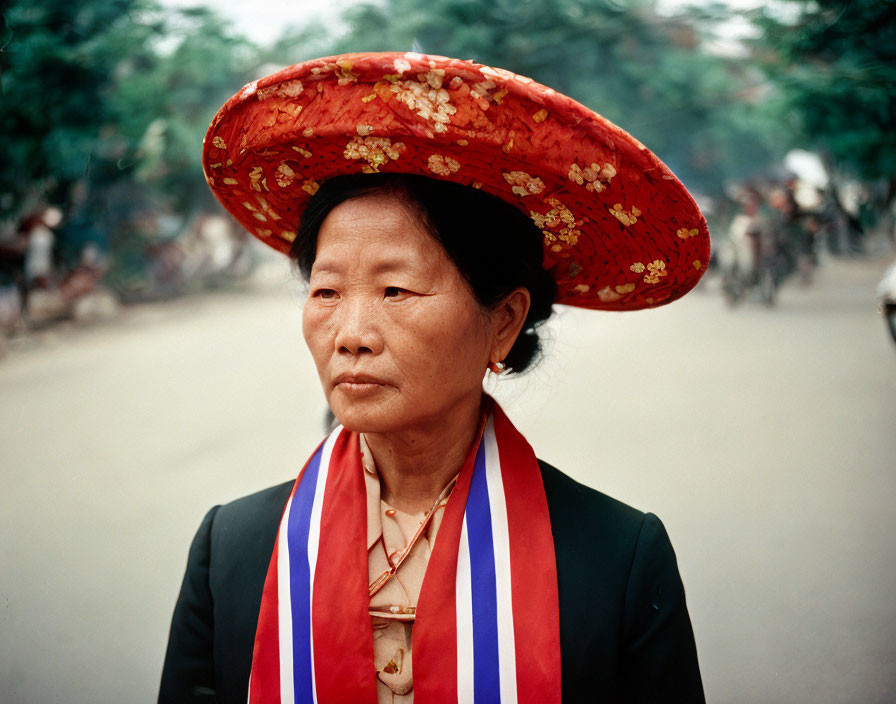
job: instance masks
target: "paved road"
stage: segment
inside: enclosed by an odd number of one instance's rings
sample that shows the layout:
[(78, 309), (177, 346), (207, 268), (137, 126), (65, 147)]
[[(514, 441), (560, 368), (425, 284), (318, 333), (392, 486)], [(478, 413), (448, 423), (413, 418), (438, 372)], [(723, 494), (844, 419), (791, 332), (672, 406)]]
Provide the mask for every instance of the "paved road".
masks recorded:
[[(896, 352), (875, 309), (873, 286), (885, 263), (829, 264), (812, 290), (787, 289), (776, 311), (750, 305), (728, 312), (715, 294), (702, 290), (666, 309), (625, 315), (564, 311), (554, 322), (548, 360), (534, 372), (515, 383), (502, 382), (497, 394), (541, 456), (584, 482), (663, 518), (675, 544), (687, 589), (709, 701), (740, 703), (890, 702), (896, 700), (896, 360)], [(284, 268), (268, 276), (258, 290), (129, 311), (122, 321), (104, 328), (65, 334), (26, 353), (15, 351), (0, 364), (0, 446), (5, 490), (0, 495), (0, 700), (8, 704), (113, 704), (153, 702), (170, 616), (191, 537), (207, 507), (293, 476), (321, 435), (322, 399), (299, 330), (300, 300)]]

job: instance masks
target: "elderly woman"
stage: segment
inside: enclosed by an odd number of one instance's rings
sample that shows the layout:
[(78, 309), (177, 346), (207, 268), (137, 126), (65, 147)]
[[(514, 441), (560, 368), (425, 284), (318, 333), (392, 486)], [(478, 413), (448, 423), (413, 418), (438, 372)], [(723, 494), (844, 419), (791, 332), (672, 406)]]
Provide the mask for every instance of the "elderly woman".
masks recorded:
[(468, 62), (410, 54), (365, 54), (309, 61), (248, 85), (225, 105), (209, 129), (203, 156), (210, 187), (228, 210), (257, 237), (291, 256), (310, 285), (302, 327), (329, 404), (340, 424), (320, 445), (294, 481), (210, 510), (194, 539), (171, 630), (159, 701), (278, 702), (625, 702), (704, 701), (694, 641), (673, 551), (660, 520), (580, 485), (540, 459), (481, 385), (485, 374), (522, 373), (539, 354), (538, 330), (556, 303), (611, 310), (631, 310), (668, 303), (694, 287), (708, 258), (708, 235), (700, 211), (670, 171), (635, 139), (567, 97), (514, 74)]

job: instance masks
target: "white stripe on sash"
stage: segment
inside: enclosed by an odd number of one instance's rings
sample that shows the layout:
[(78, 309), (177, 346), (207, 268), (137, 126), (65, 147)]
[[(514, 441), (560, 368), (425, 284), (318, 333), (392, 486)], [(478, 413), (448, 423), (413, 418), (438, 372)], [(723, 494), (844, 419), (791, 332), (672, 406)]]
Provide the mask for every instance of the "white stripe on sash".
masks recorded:
[(292, 506), (292, 496), (290, 496), (282, 518), (278, 536), (277, 570), (278, 602), (279, 664), (280, 688), (280, 704), (294, 704), (293, 671), (293, 647), (292, 620), (290, 586), (290, 561), (288, 542), (288, 524)]
[(458, 704), (474, 704), (473, 649), (472, 596), (471, 569), (466, 517), (464, 517), (459, 544), (455, 594), (456, 606), (457, 662), (457, 682)]
[(517, 700), (517, 689), (511, 579), (510, 551), (506, 501), (501, 471), (500, 457), (495, 433), (493, 416), (490, 414), (483, 436), (485, 447), (485, 466), (492, 526), (497, 604), (497, 618), (500, 696), (501, 704), (514, 704)]
[(309, 611), (311, 615), (310, 624), (310, 641), (312, 692), (314, 703), (317, 704), (317, 698), (314, 667), (314, 632), (313, 603), (314, 579), (320, 542), (321, 516), (327, 478), (329, 471), (333, 447), (343, 429), (341, 425), (331, 432), (322, 449), (310, 520), (307, 551), (310, 578), (309, 593)]

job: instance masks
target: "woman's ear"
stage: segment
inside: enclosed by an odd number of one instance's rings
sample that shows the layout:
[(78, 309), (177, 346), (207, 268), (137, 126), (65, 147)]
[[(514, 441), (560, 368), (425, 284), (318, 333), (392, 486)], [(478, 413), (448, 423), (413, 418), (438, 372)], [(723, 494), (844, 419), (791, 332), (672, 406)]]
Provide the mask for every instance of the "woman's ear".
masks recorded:
[(490, 313), (493, 334), (490, 361), (499, 362), (506, 358), (513, 346), (522, 328), (528, 314), (531, 302), (530, 292), (525, 287), (518, 287), (505, 297)]

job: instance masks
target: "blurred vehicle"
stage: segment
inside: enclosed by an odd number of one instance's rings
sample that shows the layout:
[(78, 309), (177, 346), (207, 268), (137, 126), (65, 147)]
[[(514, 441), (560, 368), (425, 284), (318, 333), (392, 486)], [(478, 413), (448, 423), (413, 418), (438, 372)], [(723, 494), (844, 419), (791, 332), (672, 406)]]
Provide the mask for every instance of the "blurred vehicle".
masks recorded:
[(728, 238), (720, 248), (719, 259), (722, 276), (721, 287), (724, 299), (728, 305), (732, 306), (739, 303), (749, 295), (753, 295), (766, 306), (774, 306), (779, 285), (789, 271), (780, 242), (779, 234), (767, 212), (761, 208), (759, 197), (751, 193), (746, 200), (743, 212), (734, 217), (729, 227)]
[(890, 333), (896, 343), (896, 261), (894, 261), (887, 270), (877, 288), (877, 294), (880, 300), (880, 308), (888, 325)]

